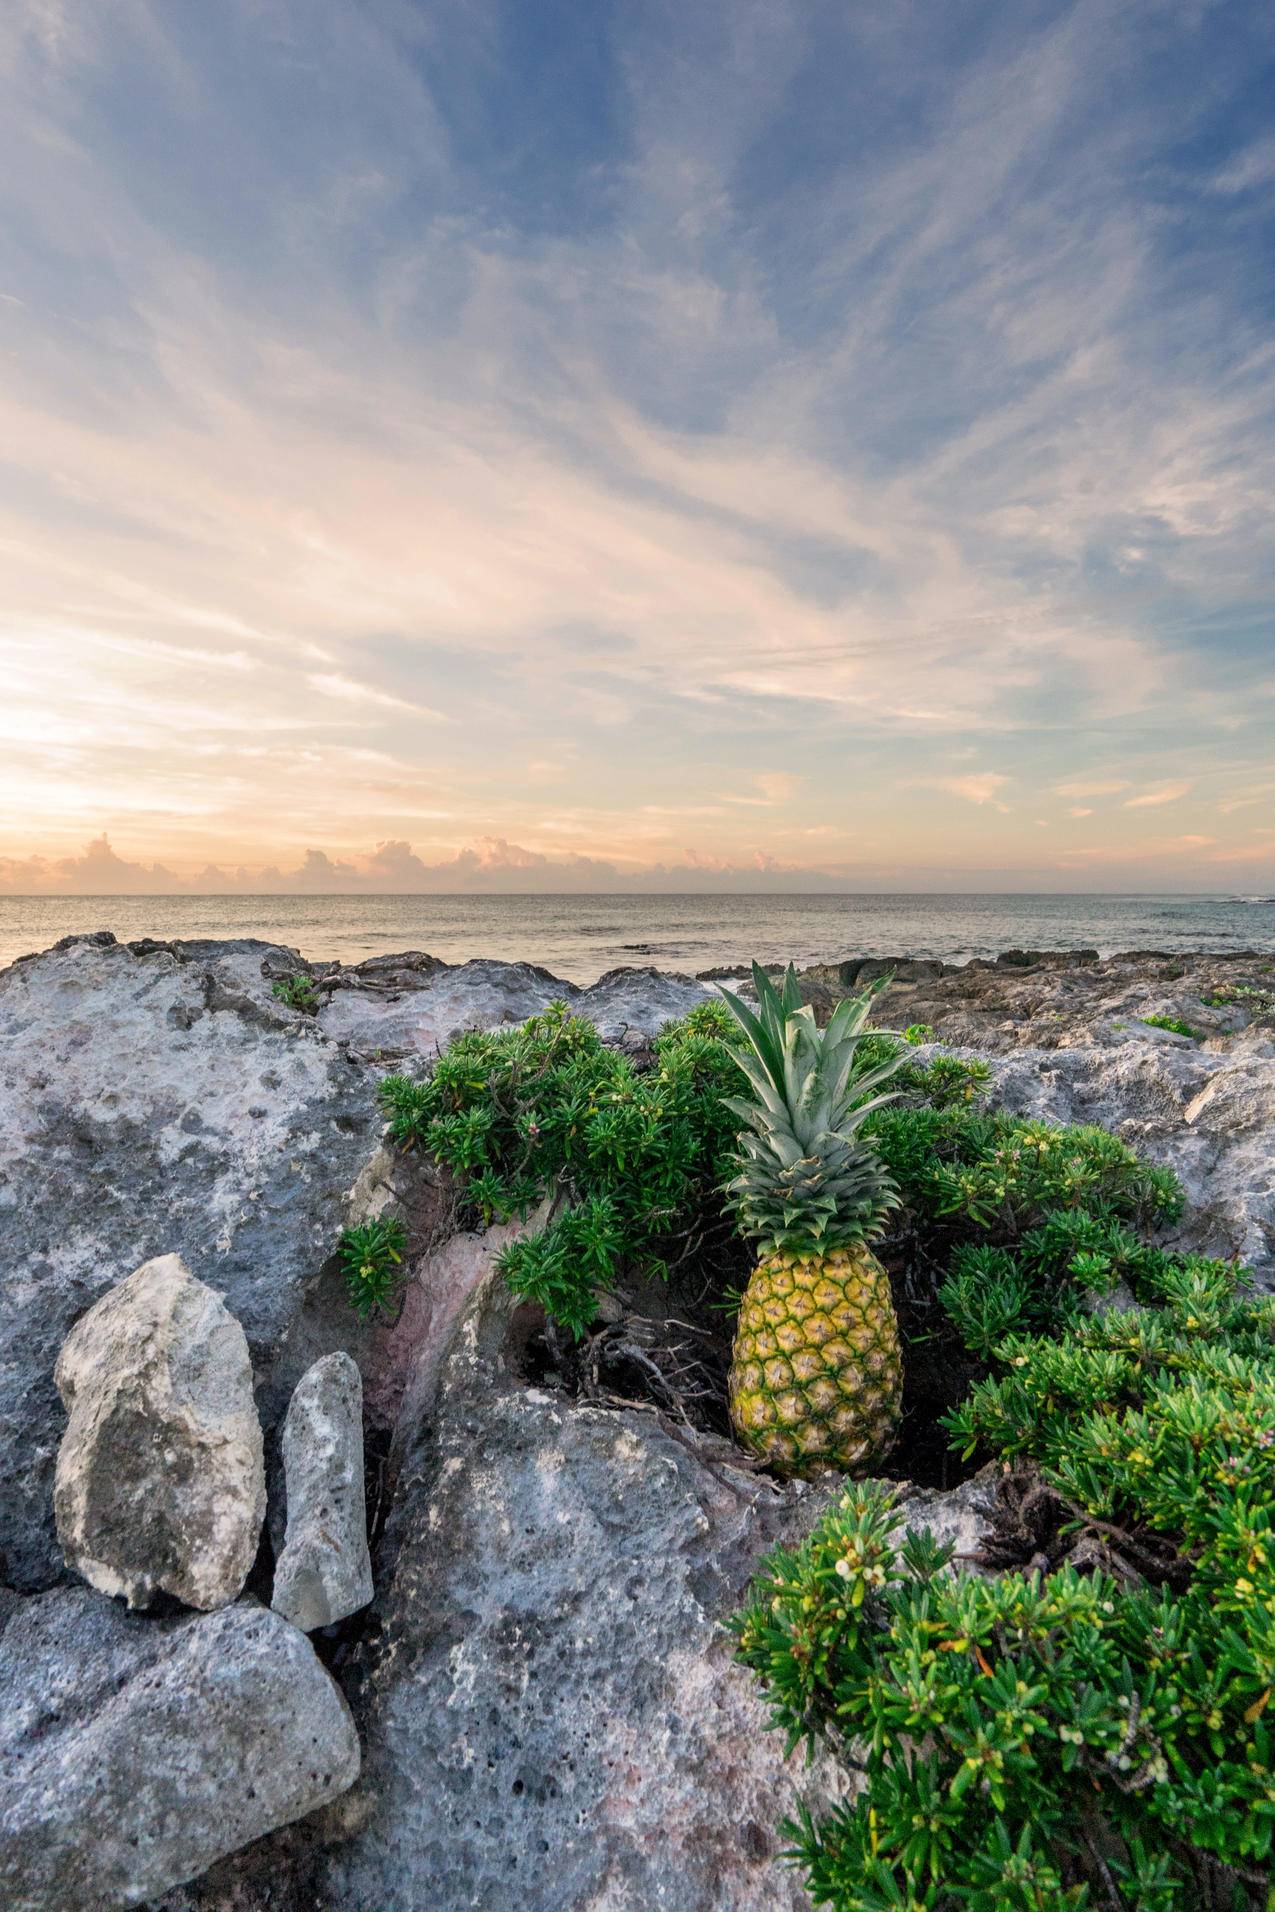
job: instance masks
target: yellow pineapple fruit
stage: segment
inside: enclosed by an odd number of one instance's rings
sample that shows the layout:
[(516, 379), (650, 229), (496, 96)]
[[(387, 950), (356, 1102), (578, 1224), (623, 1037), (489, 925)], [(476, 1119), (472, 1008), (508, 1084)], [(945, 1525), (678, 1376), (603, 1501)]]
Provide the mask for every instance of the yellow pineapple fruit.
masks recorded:
[(840, 1004), (823, 1032), (802, 1004), (791, 965), (779, 992), (756, 964), (757, 1015), (728, 991), (721, 991), (742, 1030), (734, 1052), (754, 1094), (728, 1102), (746, 1124), (729, 1195), (742, 1231), (757, 1239), (760, 1256), (741, 1303), (729, 1382), (730, 1414), (738, 1439), (785, 1474), (864, 1470), (888, 1453), (897, 1428), (903, 1383), (899, 1335), (887, 1274), (869, 1247), (898, 1198), (871, 1142), (857, 1132), (868, 1114), (891, 1097), (876, 1092), (905, 1058), (903, 1049), (870, 1067), (861, 1047), (875, 990)]

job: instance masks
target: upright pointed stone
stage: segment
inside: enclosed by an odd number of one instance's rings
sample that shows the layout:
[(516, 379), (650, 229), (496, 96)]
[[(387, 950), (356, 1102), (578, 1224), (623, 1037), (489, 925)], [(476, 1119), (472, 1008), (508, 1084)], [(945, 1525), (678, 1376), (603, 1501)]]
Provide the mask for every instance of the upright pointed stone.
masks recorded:
[(215, 1291), (193, 1277), (179, 1256), (169, 1255), (150, 1260), (104, 1295), (73, 1327), (58, 1358), (54, 1377), (70, 1418), (58, 1454), (54, 1496), (57, 1527), (67, 1563), (105, 1594), (125, 1597), (130, 1607), (146, 1607), (161, 1590), (198, 1609), (215, 1610), (238, 1597), (255, 1556), (266, 1506), (262, 1435), (253, 1395), (252, 1368), (244, 1332)]
[(287, 1412), (282, 1440), (287, 1496), (286, 1542), (276, 1567), (272, 1607), (304, 1632), (347, 1618), (371, 1601), (373, 1588), (367, 1533), (363, 1463), (362, 1386), (358, 1369), (347, 1353), (335, 1352), (315, 1362), (298, 1383)]

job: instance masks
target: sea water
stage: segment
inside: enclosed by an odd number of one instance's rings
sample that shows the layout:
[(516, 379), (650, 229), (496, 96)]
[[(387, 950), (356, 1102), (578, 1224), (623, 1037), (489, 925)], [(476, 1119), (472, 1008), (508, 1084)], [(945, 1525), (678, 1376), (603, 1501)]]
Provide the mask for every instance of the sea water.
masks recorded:
[(0, 966), (72, 933), (109, 929), (121, 940), (255, 937), (293, 948), (305, 957), (354, 963), (373, 955), (416, 948), (454, 963), (481, 956), (534, 962), (573, 982), (588, 983), (611, 967), (641, 965), (691, 972), (748, 961), (794, 960), (800, 965), (859, 956), (905, 955), (961, 962), (1011, 948), (1196, 951), (1275, 950), (1275, 897), (947, 894), (394, 896), (366, 895), (0, 898)]

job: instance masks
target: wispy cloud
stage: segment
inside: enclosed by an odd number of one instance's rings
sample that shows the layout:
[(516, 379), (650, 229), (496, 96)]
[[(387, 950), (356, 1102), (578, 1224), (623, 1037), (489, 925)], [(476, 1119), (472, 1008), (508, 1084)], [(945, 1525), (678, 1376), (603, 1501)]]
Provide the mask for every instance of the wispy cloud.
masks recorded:
[(1263, 805), (1275, 808), (1275, 782), (1266, 781), (1250, 785), (1243, 793), (1218, 801), (1217, 808), (1221, 814), (1230, 815), (1240, 810)]
[(1212, 191), (1228, 195), (1243, 193), (1275, 182), (1275, 135), (1269, 135), (1253, 142), (1217, 172), (1209, 183)]
[(1058, 795), (1081, 798), (1090, 797), (1100, 797), (1118, 794), (1131, 787), (1128, 779), (1111, 779), (1100, 778), (1073, 780), (1056, 785)]
[(371, 685), (357, 681), (339, 673), (310, 673), (307, 677), (308, 684), (323, 695), (357, 705), (372, 705), (389, 710), (401, 711), (442, 722), (441, 713), (413, 701), (390, 694)]
[(15, 463), (0, 469), (0, 851), (61, 863), (105, 823), (183, 883), (205, 864), (298, 871), (308, 847), (403, 841), (434, 872), (486, 840), (642, 870), (685, 854), (725, 870), (802, 864), (816, 831), (869, 840), (887, 872), (1008, 854), (1039, 859), (1041, 807), (1123, 797), (1106, 815), (1135, 843), (1140, 810), (1182, 799), (1181, 875), (1206, 880), (1202, 819), (1250, 818), (1275, 726), (1265, 610), (1275, 559), (1275, 361), (1251, 266), (1270, 160), (1266, 135), (1227, 144), (1228, 105), (1250, 83), (1255, 49), (1206, 10), (1088, 0), (1045, 11), (993, 8), (978, 37), (906, 8), (872, 23), (759, 0), (713, 0), (677, 18), (604, 4), (593, 33), (550, 6), (532, 43), (494, 6), (443, 9), (424, 43), (411, 11), (305, 0), (188, 10), (129, 0), (103, 11), (23, 0), (0, 23), (0, 356), (0, 438)]
[(1176, 783), (1152, 790), (1124, 800), (1124, 808), (1131, 809), (1157, 807), (1176, 802), (1187, 796), (1193, 787), (1190, 783)]
[(998, 800), (998, 792), (1008, 784), (1010, 779), (1001, 773), (991, 772), (979, 772), (932, 780), (934, 788), (952, 793), (971, 803), (981, 806), (989, 803), (1005, 814), (1009, 813), (1008, 806)]

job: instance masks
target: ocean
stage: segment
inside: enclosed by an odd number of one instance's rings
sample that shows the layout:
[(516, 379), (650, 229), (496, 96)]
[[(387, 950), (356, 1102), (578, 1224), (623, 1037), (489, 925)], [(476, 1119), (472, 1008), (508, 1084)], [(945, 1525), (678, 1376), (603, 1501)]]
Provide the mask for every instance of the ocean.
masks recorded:
[(960, 962), (1014, 948), (1096, 947), (1103, 955), (1129, 949), (1275, 952), (1275, 897), (1040, 895), (606, 895), (447, 896), (403, 895), (113, 897), (0, 897), (0, 968), (71, 933), (110, 929), (122, 940), (257, 937), (297, 949), (304, 957), (353, 963), (373, 955), (416, 948), (454, 963), (481, 956), (534, 962), (575, 983), (589, 983), (611, 967), (649, 964), (693, 973), (707, 967), (792, 959), (800, 965), (864, 955), (904, 955)]

